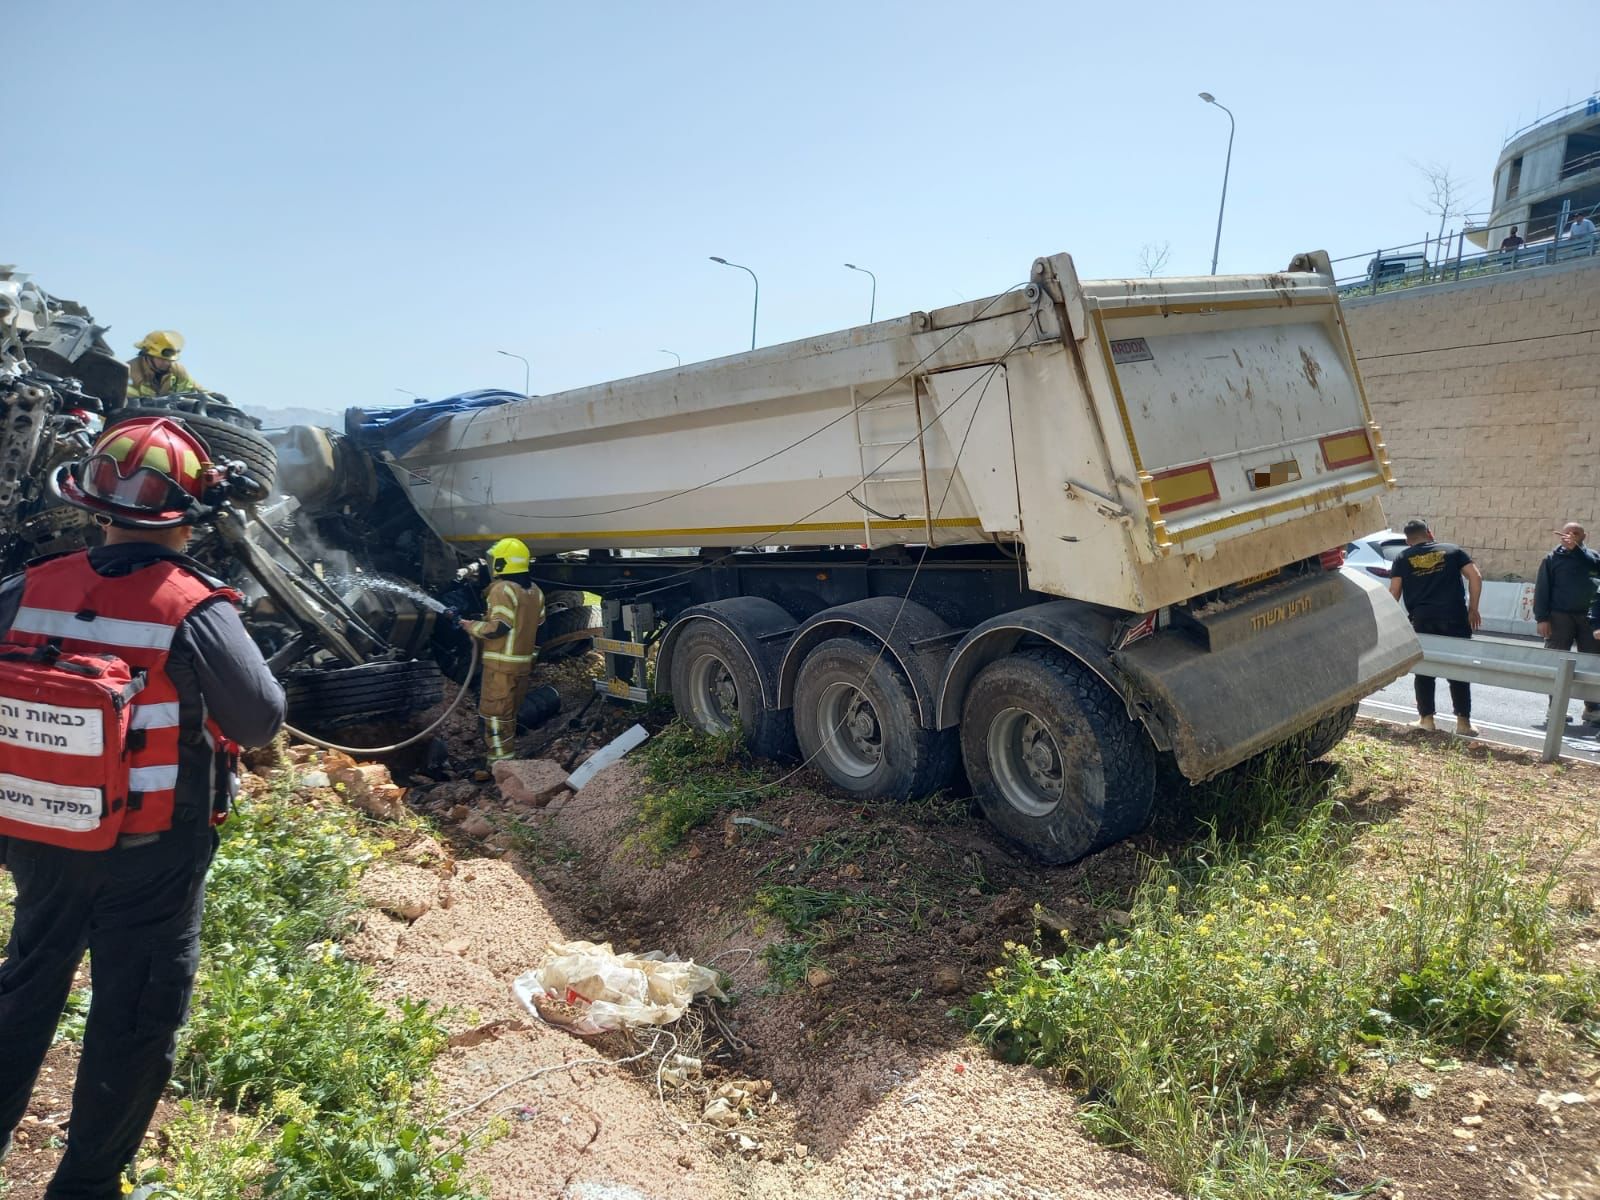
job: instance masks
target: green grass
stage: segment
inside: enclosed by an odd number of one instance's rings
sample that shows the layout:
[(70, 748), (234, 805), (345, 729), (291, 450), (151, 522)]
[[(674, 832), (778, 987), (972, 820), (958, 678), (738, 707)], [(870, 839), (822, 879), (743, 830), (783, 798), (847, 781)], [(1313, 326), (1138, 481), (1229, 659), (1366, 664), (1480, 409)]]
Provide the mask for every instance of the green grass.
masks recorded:
[(509, 832), (511, 839), (511, 848), (520, 859), (545, 865), (566, 864), (578, 861), (582, 857), (579, 851), (541, 826), (512, 817), (509, 822)]
[(798, 986), (812, 968), (825, 967), (825, 952), (839, 942), (870, 930), (884, 931), (895, 925), (909, 925), (912, 915), (901, 906), (867, 892), (820, 889), (802, 885), (771, 885), (757, 889), (752, 910), (759, 919), (774, 918), (780, 921), (791, 938), (766, 946), (761, 953), (769, 971), (765, 990), (779, 992)]
[(1132, 925), (1119, 936), (1056, 956), (1014, 944), (968, 1011), (977, 1033), (1008, 1060), (1058, 1067), (1088, 1096), (1081, 1118), (1095, 1135), (1145, 1156), (1178, 1189), (1194, 1197), (1287, 1198), (1327, 1196), (1328, 1165), (1267, 1142), (1254, 1114), (1300, 1080), (1344, 1074), (1367, 1046), (1476, 1048), (1506, 1038), (1521, 1022), (1544, 1015), (1579, 1021), (1593, 1015), (1594, 982), (1549, 971), (1557, 920), (1548, 903), (1556, 870), (1533, 868), (1528, 846), (1496, 851), (1488, 840), (1483, 797), (1460, 801), (1433, 842), (1407, 851), (1403, 876), (1389, 879), (1359, 870), (1354, 841), (1361, 830), (1339, 802), (1343, 783), (1284, 761), (1229, 778), (1210, 798), (1218, 814), (1208, 835), (1177, 861), (1151, 862), (1132, 902)]
[(750, 806), (761, 800), (761, 775), (751, 764), (738, 729), (716, 736), (702, 734), (677, 720), (649, 739), (642, 753), (647, 786), (641, 804), (635, 842), (660, 855), (676, 847), (690, 831), (709, 822), (723, 811)]
[(286, 775), (229, 821), (210, 879), (201, 969), (191, 1023), (180, 1046), (174, 1085), (186, 1097), (179, 1117), (163, 1129), (163, 1160), (139, 1173), (139, 1182), (163, 1183), (188, 1200), (224, 1200), (255, 1195), (324, 1200), (378, 1196), (397, 1199), (474, 1196), (462, 1178), (462, 1141), (442, 1128), (418, 1085), (448, 1041), (434, 1011), (404, 1000), (394, 1011), (372, 998), (369, 972), (344, 958), (337, 943), (357, 908), (352, 886), (379, 848), (355, 813), (341, 808), (312, 809), (294, 795)]

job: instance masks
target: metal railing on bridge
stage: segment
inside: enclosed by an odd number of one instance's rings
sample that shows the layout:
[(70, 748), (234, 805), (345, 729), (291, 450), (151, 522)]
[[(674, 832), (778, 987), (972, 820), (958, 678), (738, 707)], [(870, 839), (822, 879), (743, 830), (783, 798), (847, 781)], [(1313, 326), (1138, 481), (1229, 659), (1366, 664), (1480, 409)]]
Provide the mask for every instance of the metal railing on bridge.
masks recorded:
[(1600, 255), (1600, 235), (1568, 236), (1522, 245), (1513, 249), (1465, 252), (1465, 233), (1453, 231), (1445, 237), (1414, 242), (1331, 260), (1340, 294), (1349, 297), (1379, 295), (1415, 287), (1551, 265)]

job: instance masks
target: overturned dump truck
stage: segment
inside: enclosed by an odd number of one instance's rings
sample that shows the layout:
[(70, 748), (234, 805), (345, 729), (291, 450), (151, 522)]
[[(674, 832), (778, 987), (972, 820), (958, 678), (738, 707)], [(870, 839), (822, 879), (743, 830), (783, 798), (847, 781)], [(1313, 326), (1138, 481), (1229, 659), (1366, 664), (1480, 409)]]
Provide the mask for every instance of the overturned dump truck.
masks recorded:
[(1409, 670), (1421, 654), (1400, 609), (1378, 586), (1342, 574), (1338, 546), (1385, 522), (1379, 496), (1394, 483), (1379, 431), (1371, 419), (1325, 254), (1314, 253), (1273, 275), (1080, 282), (1067, 255), (1037, 259), (1025, 281), (991, 298), (580, 390), (444, 412), (354, 413), (348, 430), (388, 470), (386, 514), (402, 509), (463, 555), (513, 534), (533, 547), (538, 582), (604, 596), (606, 693), (638, 701), (665, 691), (685, 720), (708, 732), (738, 728), (758, 753), (804, 762), (863, 800), (916, 796), (966, 777), (992, 824), (1044, 862), (1068, 862), (1137, 831), (1151, 815), (1161, 763), (1199, 782), (1281, 743), (1318, 756), (1344, 736), (1362, 697)]

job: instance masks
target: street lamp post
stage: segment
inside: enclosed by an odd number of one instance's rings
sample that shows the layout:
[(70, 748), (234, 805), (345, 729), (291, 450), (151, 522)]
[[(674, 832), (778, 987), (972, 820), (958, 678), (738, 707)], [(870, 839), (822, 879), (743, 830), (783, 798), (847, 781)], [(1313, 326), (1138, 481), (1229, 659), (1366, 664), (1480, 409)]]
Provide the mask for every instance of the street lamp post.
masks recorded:
[(657, 352), (672, 355), (675, 359), (676, 365), (681, 367), (681, 355), (674, 351), (666, 349), (662, 349)]
[(759, 304), (759, 280), (754, 271), (743, 265), (731, 262), (719, 256), (710, 256), (710, 260), (719, 264), (737, 268), (744, 271), (750, 275), (755, 286), (752, 314), (752, 325), (751, 350), (756, 348), (756, 335)]
[(522, 355), (500, 349), (495, 352), (505, 356), (516, 358), (523, 362), (525, 369), (525, 381), (524, 396), (531, 396), (531, 366), (528, 359)]
[(849, 263), (844, 263), (845, 268), (862, 273), (868, 274), (871, 281), (871, 299), (869, 309), (869, 323), (875, 319), (876, 276), (872, 271)]
[(1203, 101), (1221, 109), (1228, 115), (1230, 122), (1230, 130), (1217, 226), (1211, 271), (1212, 275), (1216, 275), (1229, 173), (1231, 169), (1231, 150), (1234, 138), (1235, 126), (1234, 116), (1228, 108), (1222, 105), (1208, 92), (1200, 92), (1199, 96)]

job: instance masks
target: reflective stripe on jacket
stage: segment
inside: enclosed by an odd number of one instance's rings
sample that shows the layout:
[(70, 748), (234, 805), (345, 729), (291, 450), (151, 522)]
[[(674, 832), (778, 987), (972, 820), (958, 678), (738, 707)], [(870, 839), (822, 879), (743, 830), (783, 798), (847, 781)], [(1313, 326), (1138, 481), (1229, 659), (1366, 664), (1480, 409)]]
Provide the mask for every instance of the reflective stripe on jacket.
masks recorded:
[[(126, 575), (102, 576), (91, 566), (85, 550), (27, 568), (21, 600), (7, 639), (19, 645), (57, 644), (69, 652), (110, 652), (146, 677), (144, 687), (132, 701), (130, 718), (129, 785), (131, 794), (129, 812), (120, 829), (123, 836), (164, 831), (172, 827), (179, 766), (180, 697), (165, 668), (176, 630), (197, 606), (215, 597), (240, 598), (233, 590), (212, 585), (178, 563), (159, 561)], [(226, 742), (219, 728), (207, 718), (204, 729), (192, 731), (218, 747)]]
[(543, 602), (541, 590), (535, 586), (523, 586), (504, 578), (493, 580), (486, 592), (488, 610), (484, 619), (471, 623), (470, 634), (482, 642), (482, 656), (485, 667), (530, 668), (536, 656), (537, 629), (542, 618)]

